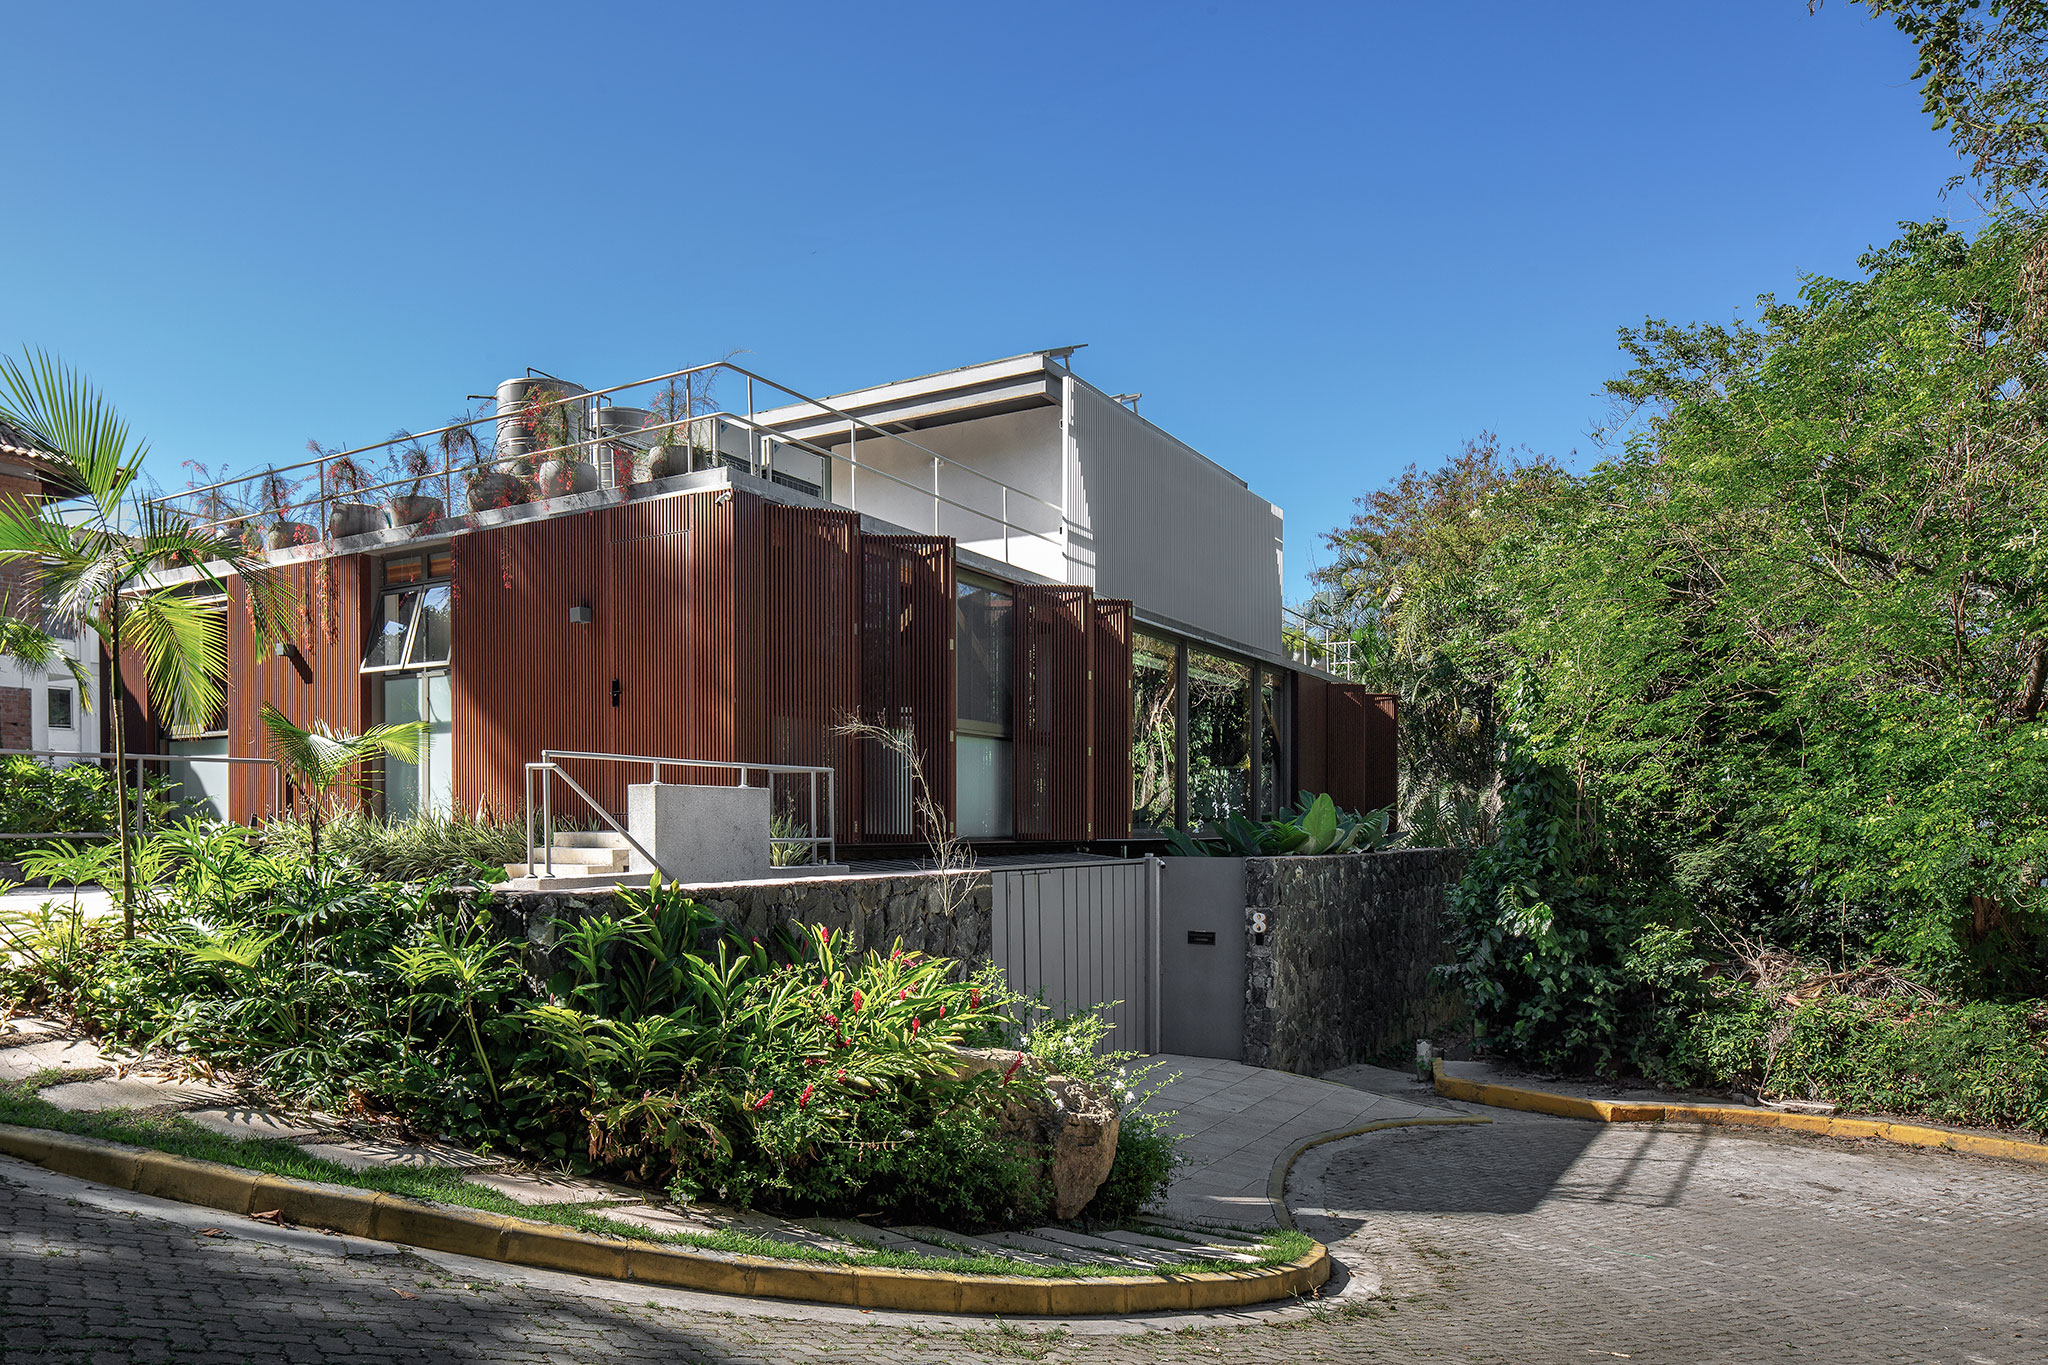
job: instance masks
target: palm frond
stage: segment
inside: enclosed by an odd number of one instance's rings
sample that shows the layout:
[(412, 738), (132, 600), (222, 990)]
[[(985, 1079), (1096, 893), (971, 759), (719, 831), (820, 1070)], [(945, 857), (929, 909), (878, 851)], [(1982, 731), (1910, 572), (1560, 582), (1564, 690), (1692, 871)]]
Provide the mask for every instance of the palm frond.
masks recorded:
[(10, 356), (0, 359), (0, 412), (59, 462), (63, 472), (95, 501), (102, 521), (114, 523), (147, 455), (147, 444), (134, 442), (128, 427), (104, 396), (79, 373), (40, 349), (18, 362)]
[(91, 703), (91, 678), (80, 660), (64, 650), (52, 634), (31, 622), (12, 615), (8, 599), (0, 596), (0, 657), (8, 658), (35, 669), (48, 670), (60, 664), (67, 670), (77, 685), (81, 701), (89, 710)]
[(126, 608), (125, 642), (140, 656), (151, 699), (161, 710), (172, 734), (195, 733), (205, 727), (224, 705), (227, 656), (224, 625), (217, 609), (191, 598), (160, 591), (137, 596)]

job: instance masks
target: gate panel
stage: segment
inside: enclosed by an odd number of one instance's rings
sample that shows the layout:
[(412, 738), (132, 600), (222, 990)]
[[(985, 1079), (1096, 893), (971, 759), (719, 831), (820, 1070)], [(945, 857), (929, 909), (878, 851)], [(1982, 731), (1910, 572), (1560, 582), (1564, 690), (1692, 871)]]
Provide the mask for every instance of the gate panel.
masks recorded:
[(1152, 867), (1146, 859), (993, 869), (993, 930), (991, 955), (1015, 991), (1042, 1002), (1059, 1018), (1115, 1002), (1106, 1015), (1116, 1026), (1107, 1046), (1115, 1050), (1156, 1051), (1157, 953), (1157, 909)]

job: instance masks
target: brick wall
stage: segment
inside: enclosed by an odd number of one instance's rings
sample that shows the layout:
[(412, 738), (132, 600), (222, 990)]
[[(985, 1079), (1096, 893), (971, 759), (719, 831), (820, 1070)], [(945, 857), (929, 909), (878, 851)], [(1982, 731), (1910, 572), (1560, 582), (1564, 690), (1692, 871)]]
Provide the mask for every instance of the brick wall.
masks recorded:
[(32, 711), (34, 693), (31, 689), (12, 687), (0, 687), (0, 748), (33, 748)]

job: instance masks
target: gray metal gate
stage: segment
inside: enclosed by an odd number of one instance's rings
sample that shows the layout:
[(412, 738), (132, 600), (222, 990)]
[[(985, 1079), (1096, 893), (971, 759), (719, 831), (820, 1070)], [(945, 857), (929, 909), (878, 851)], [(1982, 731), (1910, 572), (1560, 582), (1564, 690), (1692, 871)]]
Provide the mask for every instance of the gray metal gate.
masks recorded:
[(1106, 1045), (1115, 1050), (1155, 1052), (1159, 1038), (1158, 960), (1158, 859), (1146, 858), (992, 869), (993, 891), (992, 956), (1016, 992), (1042, 1001), (1059, 1017), (1114, 1002), (1107, 1015), (1117, 1025)]

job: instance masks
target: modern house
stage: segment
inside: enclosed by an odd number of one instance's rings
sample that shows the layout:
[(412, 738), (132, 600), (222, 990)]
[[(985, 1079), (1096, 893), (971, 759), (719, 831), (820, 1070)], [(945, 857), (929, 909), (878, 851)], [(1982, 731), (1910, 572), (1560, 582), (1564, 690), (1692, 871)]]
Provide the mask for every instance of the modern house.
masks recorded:
[[(81, 647), (77, 625), (53, 618), (45, 620), (34, 586), (32, 569), (22, 563), (0, 563), (0, 612), (36, 621), (55, 636), (61, 650), (84, 663), (89, 686), (82, 691), (68, 668), (42, 669), (0, 655), (0, 749), (90, 753), (99, 747), (98, 725), (87, 718), (98, 714), (99, 663), (95, 646)], [(50, 458), (15, 427), (0, 420), (0, 501), (32, 504), (69, 492), (58, 483)]]
[[(594, 391), (535, 371), (500, 385), (495, 404), (452, 428), (170, 498), (186, 514), (260, 535), (301, 596), (296, 639), (272, 646), (255, 639), (242, 601), (223, 601), (231, 657), (226, 710), (204, 734), (156, 735), (144, 706), (132, 712), (136, 747), (260, 756), (259, 705), (350, 729), (396, 719), (425, 721), (428, 738), (418, 765), (387, 764), (379, 797), (386, 812), (516, 810), (526, 801), (527, 764), (550, 752), (828, 768), (830, 798), (813, 816), (802, 773), (762, 778), (797, 824), (827, 824), (843, 851), (900, 849), (927, 834), (904, 746), (841, 731), (852, 720), (906, 740), (938, 815), (959, 834), (990, 846), (1124, 845), (1166, 828), (1287, 806), (1299, 789), (1327, 790), (1348, 808), (1393, 804), (1393, 703), (1293, 658), (1282, 633), (1281, 512), (1237, 477), (1074, 373), (1071, 349), (1038, 352), (813, 400), (728, 363)], [(650, 768), (593, 757), (559, 761), (613, 813)], [(246, 821), (274, 801), (268, 772), (234, 768), (225, 813)], [(699, 769), (693, 780), (730, 782), (730, 770)]]

